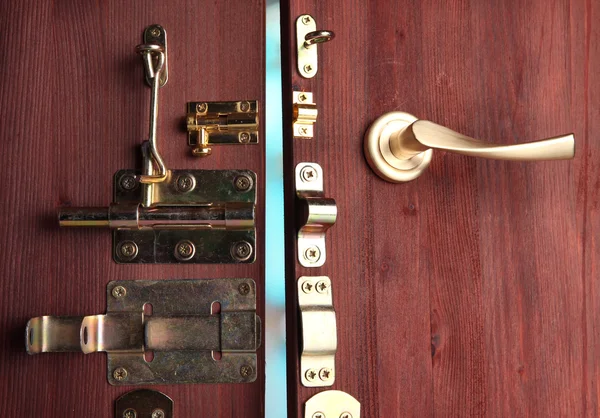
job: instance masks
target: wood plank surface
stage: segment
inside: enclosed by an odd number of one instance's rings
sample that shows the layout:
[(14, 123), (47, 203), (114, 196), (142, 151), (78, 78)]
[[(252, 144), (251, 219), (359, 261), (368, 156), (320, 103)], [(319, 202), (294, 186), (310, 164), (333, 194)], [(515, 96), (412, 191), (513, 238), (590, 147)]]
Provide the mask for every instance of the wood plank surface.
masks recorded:
[[(338, 324), (337, 376), (333, 389), (344, 390), (362, 402), (362, 417), (447, 416), (598, 416), (600, 366), (598, 333), (599, 307), (598, 254), (599, 149), (594, 134), (599, 114), (600, 47), (598, 33), (599, 6), (588, 0), (519, 1), (505, 0), (496, 2), (383, 0), (378, 2), (293, 0), (284, 3), (282, 21), (285, 129), (288, 231), (294, 227), (293, 167), (299, 162), (314, 161), (323, 166), (326, 196), (337, 199), (338, 222), (327, 234), (327, 263), (319, 269), (304, 269), (296, 262), (294, 233), (288, 233), (288, 358), (298, 360), (296, 281), (302, 275), (330, 275)], [(471, 136), (497, 143), (520, 143), (571, 132), (576, 133), (576, 160), (525, 163), (476, 159), (436, 151), (428, 171), (413, 182), (395, 185), (382, 181), (367, 167), (362, 149), (363, 135), (377, 117), (394, 110), (405, 111)], [(334, 30), (337, 38), (319, 47), (319, 73), (311, 80), (301, 78), (295, 68), (295, 19), (304, 12), (315, 16), (318, 29)], [(291, 138), (291, 91), (313, 91), (319, 112), (314, 140)], [(290, 417), (303, 416), (303, 402), (322, 389), (307, 389), (299, 383), (299, 362), (289, 362)]]
[[(105, 286), (110, 280), (252, 277), (258, 284), (258, 314), (264, 319), (264, 146), (214, 147), (212, 156), (204, 160), (191, 157), (185, 130), (185, 105), (187, 101), (258, 99), (264, 105), (264, 4), (263, 0), (217, 2), (178, 0), (170, 2), (67, 1), (43, 2), (8, 0), (0, 5), (2, 62), (0, 143), (3, 213), (0, 241), (0, 329), (3, 336), (0, 346), (0, 416), (87, 417), (112, 417), (115, 398), (137, 387), (112, 387), (106, 381), (106, 355), (58, 354), (26, 355), (24, 344), (24, 327), (29, 318), (41, 315), (88, 315), (106, 312)], [(57, 211), (60, 206), (107, 206), (112, 198), (112, 175), (117, 169), (141, 167), (139, 145), (147, 138), (150, 89), (144, 84), (142, 60), (134, 51), (146, 26), (155, 23), (163, 25), (168, 33), (169, 82), (159, 93), (159, 148), (168, 168), (217, 169), (242, 168), (255, 170), (259, 180), (257, 214), (257, 262), (251, 265), (116, 265), (111, 258), (111, 235), (108, 230), (58, 229)], [(255, 383), (238, 385), (175, 385), (154, 387), (174, 399), (176, 417), (261, 417), (264, 413), (264, 350), (259, 351), (259, 378)]]

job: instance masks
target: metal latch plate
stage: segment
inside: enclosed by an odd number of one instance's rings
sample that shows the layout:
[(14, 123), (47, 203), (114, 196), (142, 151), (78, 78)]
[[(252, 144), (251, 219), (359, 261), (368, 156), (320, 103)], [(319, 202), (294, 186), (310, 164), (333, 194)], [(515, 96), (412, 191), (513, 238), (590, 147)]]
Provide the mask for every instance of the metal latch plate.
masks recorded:
[(360, 403), (352, 396), (342, 391), (334, 390), (329, 390), (317, 394), (310, 398), (305, 404), (305, 418), (360, 418)]
[(146, 389), (141, 389), (126, 393), (115, 401), (115, 418), (173, 418), (173, 402), (171, 398), (158, 391)]
[[(254, 207), (256, 200), (256, 174), (249, 170), (171, 170), (166, 180), (152, 185), (152, 200), (157, 207), (205, 207), (208, 215), (205, 224), (186, 228), (182, 220), (178, 220), (178, 227), (170, 226), (167, 218), (163, 226), (136, 229), (120, 228), (113, 230), (113, 259), (119, 263), (249, 263), (255, 262), (255, 236)], [(129, 169), (118, 171), (114, 176), (114, 194), (113, 203), (125, 205), (137, 205), (142, 199), (142, 186), (139, 182), (139, 173)], [(182, 242), (190, 242), (193, 246), (193, 253), (189, 258), (183, 259), (177, 253), (177, 245)], [(133, 187), (123, 188), (124, 178), (134, 178)], [(133, 251), (123, 251), (123, 247), (126, 242)]]

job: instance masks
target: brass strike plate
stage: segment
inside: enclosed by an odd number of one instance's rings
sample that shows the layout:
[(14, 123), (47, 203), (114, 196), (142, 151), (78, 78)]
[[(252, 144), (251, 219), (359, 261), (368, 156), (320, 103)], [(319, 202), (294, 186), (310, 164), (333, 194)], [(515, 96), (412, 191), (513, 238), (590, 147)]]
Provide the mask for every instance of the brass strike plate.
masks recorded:
[[(151, 213), (158, 214), (162, 211), (172, 210), (171, 214), (167, 213), (151, 227), (113, 228), (113, 258), (118, 263), (138, 264), (151, 263), (253, 263), (256, 257), (254, 216), (256, 197), (256, 174), (249, 170), (170, 170), (166, 181), (152, 185), (154, 208)], [(136, 206), (141, 200), (143, 188), (139, 181), (139, 174), (132, 170), (120, 170), (114, 176), (114, 207)], [(194, 210), (195, 224), (186, 225), (186, 218)], [(198, 220), (198, 213), (202, 214), (203, 220)], [(131, 178), (133, 185), (127, 182)]]
[(314, 137), (314, 125), (317, 119), (318, 113), (317, 105), (313, 101), (313, 94), (309, 92), (293, 91), (293, 136), (296, 138), (307, 138), (309, 139)]
[(146, 389), (141, 389), (126, 393), (115, 401), (115, 418), (173, 418), (173, 402), (171, 398), (158, 391)]
[[(107, 285), (107, 314), (75, 317), (43, 316), (30, 319), (26, 329), (26, 349), (29, 354), (60, 352), (107, 353), (107, 381), (113, 385), (171, 384), (182, 383), (252, 383), (257, 377), (257, 354), (261, 341), (261, 320), (256, 314), (256, 283), (250, 279), (209, 279), (207, 280), (113, 281)], [(215, 312), (215, 302), (220, 303), (220, 312)]]
[(187, 102), (187, 118), (188, 144), (192, 149), (193, 155), (201, 157), (210, 155), (212, 151), (210, 145), (258, 144), (259, 130), (258, 100), (243, 100), (227, 102)]

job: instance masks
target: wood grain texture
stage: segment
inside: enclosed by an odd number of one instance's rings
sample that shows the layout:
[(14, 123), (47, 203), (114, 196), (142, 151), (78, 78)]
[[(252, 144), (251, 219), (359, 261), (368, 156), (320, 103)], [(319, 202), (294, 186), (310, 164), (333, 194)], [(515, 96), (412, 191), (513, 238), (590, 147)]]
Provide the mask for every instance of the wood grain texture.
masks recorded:
[[(8, 1), (0, 5), (0, 24), (4, 33), (0, 39), (3, 55), (0, 107), (2, 115), (0, 152), (4, 159), (0, 170), (4, 182), (1, 193), (4, 206), (0, 240), (0, 327), (3, 337), (0, 346), (0, 416), (89, 417), (112, 417), (115, 398), (135, 387), (112, 387), (106, 381), (106, 355), (54, 354), (27, 356), (23, 336), (27, 319), (41, 315), (79, 315), (105, 313), (105, 287), (110, 280), (145, 279), (248, 277), (255, 279), (259, 288), (258, 313), (264, 319), (264, 210), (264, 145), (243, 147), (214, 147), (212, 157), (200, 160), (190, 156), (184, 124), (185, 105), (187, 101), (257, 99), (264, 104), (264, 4), (263, 0), (218, 2), (178, 0), (172, 2), (62, 1), (54, 2)], [(159, 148), (168, 168), (246, 168), (256, 171), (260, 182), (257, 210), (257, 263), (250, 265), (116, 265), (111, 258), (111, 235), (108, 230), (59, 230), (56, 218), (59, 205), (103, 206), (112, 200), (112, 174), (119, 169), (140, 166), (139, 144), (147, 137), (150, 90), (143, 81), (142, 61), (134, 50), (146, 25), (160, 22), (168, 32), (170, 82), (160, 91)], [(258, 381), (249, 385), (177, 385), (153, 387), (173, 398), (177, 417), (261, 417), (264, 412), (264, 351), (260, 349)]]
[[(326, 195), (338, 200), (338, 222), (327, 234), (327, 263), (320, 269), (303, 269), (296, 262), (293, 233), (288, 235), (288, 290), (295, 293), (295, 282), (300, 275), (328, 275), (332, 280), (338, 327), (337, 377), (333, 388), (348, 392), (362, 403), (363, 417), (446, 416), (598, 416), (600, 366), (598, 253), (600, 185), (599, 146), (595, 135), (600, 114), (600, 50), (598, 22), (600, 6), (588, 0), (470, 2), (466, 1), (380, 1), (376, 2), (292, 0), (283, 9), (284, 98), (287, 172), (287, 212), (294, 213), (293, 167), (300, 161), (314, 161), (324, 166)], [(418, 180), (397, 186), (380, 180), (367, 166), (362, 150), (363, 134), (377, 117), (392, 110), (405, 111), (475, 137), (498, 143), (524, 142), (574, 131), (578, 151), (575, 161), (524, 163), (492, 161), (436, 152), (429, 170)], [(315, 16), (318, 29), (334, 30), (337, 36), (331, 43), (319, 46), (319, 73), (311, 80), (302, 79), (295, 70), (295, 18), (304, 12)], [(313, 91), (319, 111), (315, 140), (291, 139), (291, 91)], [(289, 362), (290, 417), (303, 416), (303, 403), (319, 390), (304, 388), (299, 381), (298, 363)], [(289, 359), (298, 359), (296, 303), (288, 296)]]

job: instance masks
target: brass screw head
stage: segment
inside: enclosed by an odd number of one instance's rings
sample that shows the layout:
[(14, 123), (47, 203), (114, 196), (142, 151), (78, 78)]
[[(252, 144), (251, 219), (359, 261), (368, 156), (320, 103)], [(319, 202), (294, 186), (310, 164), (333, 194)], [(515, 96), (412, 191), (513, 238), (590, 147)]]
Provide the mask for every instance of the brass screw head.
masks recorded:
[(312, 182), (316, 180), (317, 180), (318, 176), (317, 171), (311, 166), (306, 166), (304, 167), (303, 167), (300, 173), (300, 177), (303, 182)]
[(308, 128), (304, 127), (300, 127), (298, 130), (301, 135), (305, 135), (308, 134)]
[(245, 378), (246, 378), (252, 375), (253, 371), (253, 370), (252, 366), (248, 365), (242, 365), (240, 369), (240, 375)]
[(312, 416), (312, 418), (325, 418), (325, 415), (321, 412), (315, 412)]
[(154, 37), (159, 37), (161, 33), (160, 29), (156, 27), (154, 27), (150, 30), (150, 34)]
[(137, 418), (137, 413), (134, 409), (130, 408), (127, 408), (123, 413), (123, 418)]
[(303, 101), (307, 100), (307, 96), (303, 93), (302, 93), (298, 95), (298, 101), (301, 102), (305, 102)]
[(200, 113), (203, 113), (207, 111), (207, 104), (205, 103), (198, 103), (196, 106), (196, 111)]
[(319, 248), (315, 246), (311, 246), (305, 250), (304, 255), (305, 260), (310, 263), (315, 263), (319, 260), (321, 256), (321, 252)]
[(351, 416), (353, 415), (348, 412), (343, 412), (340, 416), (340, 418), (354, 418)]
[(165, 414), (163, 410), (161, 409), (156, 409), (152, 411), (152, 413), (151, 418), (164, 418), (165, 416)]
[(125, 296), (127, 292), (125, 287), (118, 285), (113, 288), (111, 293), (113, 297), (117, 298), (121, 298)]
[(305, 73), (310, 73), (314, 70), (313, 69), (312, 65), (308, 64), (307, 64), (303, 66)]
[(176, 187), (180, 192), (185, 193), (192, 191), (195, 188), (196, 182), (195, 178), (191, 175), (187, 173), (183, 174), (182, 174), (177, 178), (176, 183)]
[(122, 381), (126, 379), (128, 375), (128, 373), (126, 369), (122, 367), (118, 367), (113, 371), (113, 375), (114, 379), (118, 381)]
[(251, 244), (245, 241), (241, 241), (236, 243), (232, 246), (232, 250), (231, 253), (234, 259), (240, 261), (244, 261), (248, 260), (251, 256), (253, 251)]
[(253, 183), (252, 179), (249, 176), (245, 175), (240, 175), (235, 178), (234, 184), (237, 191), (241, 192), (245, 192), (249, 190), (252, 187)]
[(308, 25), (311, 21), (311, 20), (310, 16), (303, 16), (302, 19), (302, 23), (306, 25)]
[(246, 101), (240, 103), (240, 110), (243, 112), (248, 112), (250, 109), (250, 103)]
[(250, 142), (250, 134), (246, 132), (241, 132), (238, 139), (240, 143), (242, 143), (246, 144)]
[(328, 293), (329, 288), (329, 284), (325, 281), (323, 280), (319, 280), (321, 281), (318, 281), (315, 287), (318, 293), (323, 294)]
[(181, 261), (187, 261), (192, 259), (195, 254), (195, 246), (191, 241), (187, 240), (182, 240), (177, 243), (175, 247), (175, 252), (174, 254), (177, 259)]
[(313, 369), (308, 369), (305, 373), (305, 377), (308, 382), (312, 382), (316, 379), (318, 375), (316, 371)]
[(307, 280), (302, 283), (301, 287), (304, 293), (308, 294), (312, 292), (314, 288), (313, 284), (308, 280)]
[(130, 191), (136, 188), (138, 184), (138, 183), (135, 176), (131, 174), (124, 174), (120, 179), (119, 184), (122, 189), (126, 191)]
[(138, 253), (138, 248), (136, 243), (132, 241), (126, 241), (122, 243), (121, 243), (119, 247), (119, 251), (120, 257), (121, 258), (125, 260), (132, 260), (136, 257)]
[(244, 296), (249, 294), (250, 290), (250, 285), (247, 283), (241, 283), (238, 288), (239, 293)]
[(331, 380), (333, 376), (333, 372), (332, 369), (328, 368), (321, 368), (319, 372), (319, 379), (323, 381), (327, 381)]

